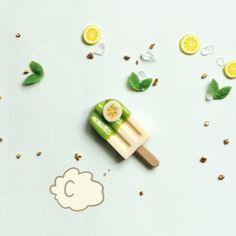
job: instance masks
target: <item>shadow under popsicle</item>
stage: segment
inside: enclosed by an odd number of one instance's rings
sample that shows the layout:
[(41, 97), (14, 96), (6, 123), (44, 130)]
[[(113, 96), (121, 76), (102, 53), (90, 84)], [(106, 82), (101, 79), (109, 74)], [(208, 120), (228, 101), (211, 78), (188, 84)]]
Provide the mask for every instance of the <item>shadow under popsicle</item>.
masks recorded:
[[(107, 152), (110, 158), (111, 157), (114, 161), (114, 162), (119, 163), (123, 161), (126, 161), (112, 146), (108, 144), (106, 140), (100, 138), (99, 134), (98, 134), (94, 131), (89, 122), (88, 121), (85, 127), (86, 127), (86, 132), (94, 141), (94, 142), (99, 144), (105, 152)], [(130, 158), (134, 158), (139, 162), (145, 167), (151, 170), (153, 167), (148, 164), (138, 153), (134, 153)]]

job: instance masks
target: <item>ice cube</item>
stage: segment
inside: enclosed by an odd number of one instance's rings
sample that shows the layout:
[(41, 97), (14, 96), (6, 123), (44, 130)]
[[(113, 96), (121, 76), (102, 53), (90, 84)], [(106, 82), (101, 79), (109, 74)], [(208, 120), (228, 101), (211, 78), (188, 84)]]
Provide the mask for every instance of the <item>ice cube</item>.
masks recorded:
[(205, 96), (206, 101), (210, 101), (213, 100), (213, 97), (209, 89), (206, 94), (206, 98)]
[(138, 76), (139, 75), (141, 79), (145, 79), (147, 77), (145, 72), (142, 70), (138, 72)]
[(222, 58), (217, 58), (216, 60), (216, 64), (221, 67), (223, 67), (225, 63), (224, 59), (221, 57)]
[(95, 48), (94, 53), (97, 55), (103, 55), (105, 51), (105, 44), (102, 43), (100, 44)]
[(140, 55), (140, 58), (145, 61), (152, 62), (156, 61), (154, 54), (150, 51), (148, 51), (144, 52), (144, 53)]
[(204, 56), (210, 55), (214, 54), (214, 46), (213, 45), (209, 45), (204, 47), (201, 49), (201, 55)]

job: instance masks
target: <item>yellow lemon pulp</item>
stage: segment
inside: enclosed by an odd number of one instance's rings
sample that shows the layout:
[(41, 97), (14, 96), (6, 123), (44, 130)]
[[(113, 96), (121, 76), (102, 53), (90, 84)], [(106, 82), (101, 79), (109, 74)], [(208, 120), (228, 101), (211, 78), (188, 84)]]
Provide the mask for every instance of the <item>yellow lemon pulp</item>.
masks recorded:
[(83, 36), (83, 38), (84, 42), (91, 45), (95, 44), (100, 41), (102, 33), (101, 34), (101, 29), (97, 26), (93, 25), (89, 25), (89, 27), (88, 25), (84, 31)]
[(107, 115), (112, 119), (116, 116), (118, 115), (118, 108), (113, 104), (111, 104), (107, 109)]
[(183, 53), (190, 55), (194, 54), (199, 51), (201, 44), (200, 40), (198, 36), (193, 34), (189, 34), (185, 35), (181, 40), (180, 43), (180, 48)]
[(227, 62), (225, 66), (224, 67), (224, 72), (227, 77), (231, 79), (236, 78), (236, 60), (232, 60), (228, 62)]

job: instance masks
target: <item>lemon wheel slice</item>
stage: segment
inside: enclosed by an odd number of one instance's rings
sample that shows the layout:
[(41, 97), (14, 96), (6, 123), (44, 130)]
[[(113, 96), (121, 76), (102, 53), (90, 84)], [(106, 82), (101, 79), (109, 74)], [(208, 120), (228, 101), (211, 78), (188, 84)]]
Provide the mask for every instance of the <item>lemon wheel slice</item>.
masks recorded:
[(192, 55), (198, 52), (200, 48), (201, 44), (200, 40), (198, 36), (193, 34), (186, 34), (188, 35), (184, 35), (180, 42), (180, 48), (183, 53), (190, 55)]
[(101, 30), (98, 26), (94, 25), (90, 25), (86, 27), (83, 33), (83, 39), (86, 44), (92, 45), (98, 43), (100, 40), (102, 35)]
[(227, 62), (224, 67), (224, 73), (229, 79), (233, 79), (236, 78), (236, 60), (231, 60)]

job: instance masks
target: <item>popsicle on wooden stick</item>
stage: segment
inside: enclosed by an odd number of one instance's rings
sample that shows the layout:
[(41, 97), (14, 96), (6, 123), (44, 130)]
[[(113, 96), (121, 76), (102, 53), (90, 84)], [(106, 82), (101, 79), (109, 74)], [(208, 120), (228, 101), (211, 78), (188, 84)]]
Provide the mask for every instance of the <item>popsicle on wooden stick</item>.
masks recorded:
[(152, 167), (156, 167), (159, 165), (159, 161), (144, 145), (144, 144), (150, 136), (146, 130), (134, 119), (131, 113), (122, 103), (117, 100), (113, 99), (107, 99), (95, 105), (95, 106), (90, 116), (90, 122), (93, 127), (103, 139), (107, 140), (113, 147), (124, 159), (127, 159), (135, 152), (141, 157)]

